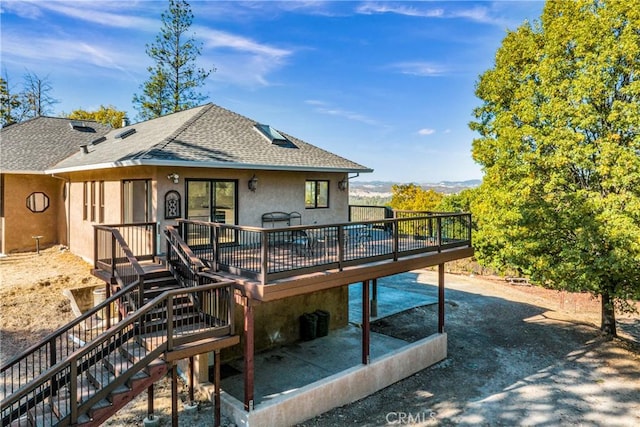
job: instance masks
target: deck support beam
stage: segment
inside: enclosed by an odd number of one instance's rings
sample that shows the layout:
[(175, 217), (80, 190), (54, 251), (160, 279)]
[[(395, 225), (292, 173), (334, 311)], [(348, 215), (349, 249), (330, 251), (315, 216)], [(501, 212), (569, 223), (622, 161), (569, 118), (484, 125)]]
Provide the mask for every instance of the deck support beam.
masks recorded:
[(247, 412), (253, 410), (254, 402), (254, 308), (249, 298), (244, 298), (244, 338), (244, 408)]
[(221, 361), (220, 350), (214, 350), (214, 400), (214, 426), (219, 427), (221, 424), (221, 392), (220, 388), (221, 384)]
[(178, 383), (177, 366), (174, 361), (171, 367), (171, 400), (172, 422), (172, 427), (178, 427)]
[(438, 333), (444, 333), (445, 323), (445, 264), (443, 263), (438, 265)]
[(189, 391), (189, 404), (193, 406), (195, 401), (194, 392), (194, 356), (190, 356), (188, 360), (188, 367), (189, 373), (188, 371), (189, 378), (188, 376), (189, 385), (188, 383)]
[(377, 278), (372, 279), (372, 285), (371, 306), (371, 317), (376, 317), (378, 316), (377, 311), (377, 306), (378, 300), (377, 296), (378, 292), (377, 282)]
[(370, 360), (370, 314), (369, 307), (370, 309), (369, 292), (369, 280), (362, 281), (362, 364), (369, 364)]
[(147, 392), (147, 417), (150, 421), (154, 419), (154, 385), (153, 383), (148, 387)]

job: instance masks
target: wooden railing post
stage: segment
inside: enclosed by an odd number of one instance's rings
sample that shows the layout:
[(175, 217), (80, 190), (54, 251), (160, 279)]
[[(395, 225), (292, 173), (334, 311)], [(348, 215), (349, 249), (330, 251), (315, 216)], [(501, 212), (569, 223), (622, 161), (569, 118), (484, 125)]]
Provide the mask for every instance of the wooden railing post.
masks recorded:
[[(56, 340), (53, 336), (49, 341), (49, 360), (48, 369), (56, 365), (57, 361)], [(51, 395), (53, 396), (57, 395), (58, 389), (58, 385), (56, 380), (55, 382), (55, 375), (50, 382), (51, 391)]]
[(338, 256), (338, 266), (339, 272), (343, 270), (344, 255), (345, 239), (344, 226), (340, 225), (342, 226), (338, 226), (338, 244), (337, 248)]
[(74, 425), (77, 423), (78, 415), (78, 403), (77, 398), (78, 386), (77, 381), (78, 375), (77, 364), (78, 360), (74, 357), (69, 361), (70, 365), (69, 394), (70, 416), (70, 423), (68, 424)]
[(173, 295), (170, 295), (167, 299), (166, 305), (167, 311), (167, 351), (172, 351), (173, 349), (173, 309)]
[(116, 240), (115, 236), (112, 232), (111, 235), (111, 277), (112, 279), (115, 275), (116, 267), (116, 259), (115, 255), (116, 247)]
[(93, 255), (94, 261), (94, 267), (97, 271), (98, 267), (98, 230), (95, 226), (94, 229), (94, 234), (93, 238), (94, 246), (94, 257)]
[(393, 222), (392, 223), (392, 242), (393, 260), (396, 261), (398, 260), (399, 252), (399, 223), (397, 218), (394, 218)]
[(268, 264), (268, 258), (269, 254), (268, 247), (268, 231), (261, 231), (261, 263), (260, 272), (261, 282), (263, 285), (267, 284)]
[(153, 226), (152, 250), (152, 256), (155, 261), (155, 258), (158, 254), (158, 227), (158, 223), (154, 223)]
[(442, 238), (442, 217), (437, 215), (436, 220), (437, 231), (436, 236), (436, 241), (438, 248), (438, 252), (441, 252)]

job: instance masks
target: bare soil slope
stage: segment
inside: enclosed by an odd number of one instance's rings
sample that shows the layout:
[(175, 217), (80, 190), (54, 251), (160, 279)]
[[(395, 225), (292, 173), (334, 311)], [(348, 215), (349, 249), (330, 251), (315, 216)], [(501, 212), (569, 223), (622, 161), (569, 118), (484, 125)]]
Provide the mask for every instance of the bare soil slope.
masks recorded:
[[(640, 356), (637, 351), (640, 340), (640, 320), (638, 316), (619, 316), (620, 339), (609, 341), (603, 339), (596, 326), (599, 322), (599, 302), (584, 294), (570, 294), (533, 287), (511, 285), (496, 279), (447, 275), (447, 301), (446, 328), (449, 339), (449, 357), (444, 361), (362, 400), (331, 411), (301, 424), (307, 426), (371, 426), (407, 424), (418, 425), (535, 425), (640, 426)], [(66, 288), (102, 285), (88, 273), (91, 266), (73, 255), (56, 247), (42, 251), (42, 256), (32, 253), (18, 254), (0, 259), (0, 359), (3, 363), (72, 318), (70, 307), (61, 292)], [(430, 332), (437, 323), (437, 312), (432, 305), (407, 311), (374, 323), (375, 330), (412, 341)], [(106, 425), (123, 426), (141, 425), (146, 413), (146, 396), (142, 395), (118, 413)], [(202, 398), (199, 411), (192, 414), (180, 412), (180, 426), (212, 426), (212, 405)], [(166, 380), (156, 387), (155, 412), (161, 416), (161, 425), (170, 426), (170, 389)], [(434, 272), (424, 271), (419, 275), (422, 283), (438, 283)], [(185, 400), (186, 390), (181, 385), (181, 399)]]

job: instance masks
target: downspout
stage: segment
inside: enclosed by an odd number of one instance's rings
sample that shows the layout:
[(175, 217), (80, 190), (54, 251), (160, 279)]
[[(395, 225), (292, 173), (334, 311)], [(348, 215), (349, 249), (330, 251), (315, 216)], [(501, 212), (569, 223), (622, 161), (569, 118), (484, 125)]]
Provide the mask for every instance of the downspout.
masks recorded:
[(71, 224), (70, 207), (70, 178), (65, 178), (54, 175), (56, 174), (51, 174), (51, 177), (58, 179), (63, 180), (67, 186), (64, 190), (64, 194), (66, 194), (66, 198), (65, 202), (66, 206), (67, 222), (66, 230), (67, 248), (71, 248), (70, 241), (70, 228)]

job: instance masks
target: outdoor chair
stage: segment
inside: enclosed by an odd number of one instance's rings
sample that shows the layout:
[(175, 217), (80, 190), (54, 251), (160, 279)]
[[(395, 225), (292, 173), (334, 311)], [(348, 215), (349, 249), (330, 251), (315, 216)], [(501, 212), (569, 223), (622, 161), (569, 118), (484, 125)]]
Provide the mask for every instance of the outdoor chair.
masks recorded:
[(303, 230), (295, 230), (291, 232), (291, 237), (292, 249), (295, 254), (299, 256), (312, 256), (314, 253), (315, 240), (310, 236)]

